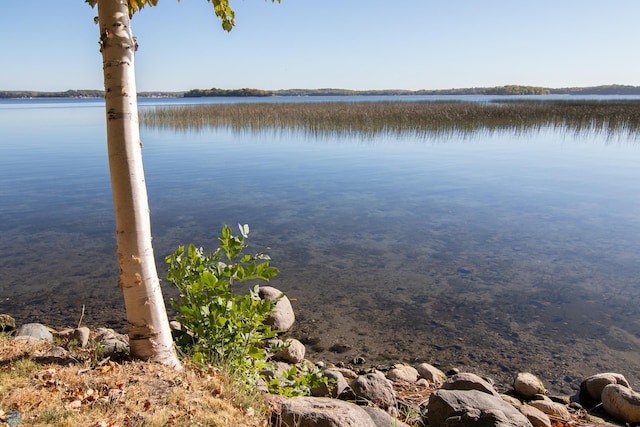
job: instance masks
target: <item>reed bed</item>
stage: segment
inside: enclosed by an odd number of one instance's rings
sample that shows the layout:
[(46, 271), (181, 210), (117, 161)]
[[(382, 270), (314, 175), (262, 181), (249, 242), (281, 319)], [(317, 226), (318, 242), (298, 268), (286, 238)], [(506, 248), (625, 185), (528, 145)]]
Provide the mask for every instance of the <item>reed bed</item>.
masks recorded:
[(279, 132), (298, 131), (308, 135), (327, 136), (335, 135), (362, 136), (395, 135), (432, 136), (506, 130), (517, 132), (537, 130), (544, 128), (558, 128), (575, 132), (604, 133), (608, 135), (637, 137), (640, 133), (640, 101), (514, 101), (481, 103), (477, 102), (399, 101), (363, 101), (359, 102), (315, 102), (269, 103), (265, 102), (176, 106), (160, 106), (140, 111), (141, 122), (148, 127), (181, 130), (193, 130), (219, 127), (241, 132), (257, 132), (274, 131)]

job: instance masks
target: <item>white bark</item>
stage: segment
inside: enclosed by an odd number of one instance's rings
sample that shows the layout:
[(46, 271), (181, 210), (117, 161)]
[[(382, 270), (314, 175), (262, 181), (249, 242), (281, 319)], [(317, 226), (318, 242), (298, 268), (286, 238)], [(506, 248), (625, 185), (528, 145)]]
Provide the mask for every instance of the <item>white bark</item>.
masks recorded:
[(131, 351), (134, 357), (153, 360), (180, 367), (174, 348), (166, 310), (160, 287), (151, 240), (150, 218), (146, 186), (144, 177), (139, 129), (134, 69), (134, 55), (136, 44), (131, 31), (127, 0), (98, 0), (101, 51), (103, 57), (107, 128), (108, 153), (116, 224), (117, 254), (120, 271), (119, 285), (124, 295)]

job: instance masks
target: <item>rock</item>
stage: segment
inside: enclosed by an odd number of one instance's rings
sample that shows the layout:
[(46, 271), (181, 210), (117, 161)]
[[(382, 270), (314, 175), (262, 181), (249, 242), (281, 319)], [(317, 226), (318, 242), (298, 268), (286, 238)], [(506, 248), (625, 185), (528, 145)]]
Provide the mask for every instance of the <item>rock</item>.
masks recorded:
[(538, 409), (548, 415), (557, 418), (561, 419), (563, 421), (568, 421), (572, 418), (566, 406), (560, 403), (554, 402), (547, 398), (540, 400), (533, 400), (529, 402), (529, 405)]
[(522, 414), (526, 416), (533, 426), (534, 427), (551, 427), (552, 425), (549, 416), (540, 410), (532, 406), (528, 405), (521, 405), (517, 408)]
[(514, 380), (514, 389), (517, 395), (525, 399), (533, 398), (537, 394), (545, 394), (545, 388), (541, 380), (533, 374), (528, 372), (524, 373), (521, 372), (517, 374), (516, 378)]
[(43, 340), (47, 342), (51, 342), (53, 340), (53, 336), (47, 327), (39, 323), (31, 323), (22, 325), (18, 328), (15, 334), (16, 338), (23, 337), (27, 337), (32, 339)]
[(411, 366), (404, 364), (397, 364), (390, 370), (386, 373), (386, 378), (392, 381), (403, 381), (413, 383), (417, 381), (419, 377), (419, 374), (417, 370)]
[(285, 362), (276, 361), (271, 363), (271, 366), (266, 368), (262, 369), (261, 374), (268, 379), (276, 378), (277, 377), (281, 377), (283, 373), (291, 368), (291, 365)]
[(169, 322), (170, 329), (173, 331), (180, 331), (182, 330), (182, 326), (180, 322), (175, 320)]
[(611, 416), (627, 423), (636, 423), (640, 422), (640, 393), (635, 392), (621, 384), (607, 384), (602, 391), (601, 398), (604, 410)]
[(7, 314), (0, 314), (0, 332), (8, 332), (13, 330), (16, 328), (16, 324), (15, 319), (11, 316)]
[(71, 335), (71, 339), (76, 341), (81, 348), (85, 348), (88, 343), (90, 335), (90, 329), (87, 327), (80, 327), (75, 329), (74, 329)]
[(283, 343), (287, 346), (279, 351), (275, 353), (273, 357), (278, 360), (284, 361), (293, 364), (298, 364), (304, 360), (305, 352), (305, 346), (301, 342), (296, 339), (288, 339)]
[(372, 402), (376, 405), (384, 409), (396, 406), (396, 401), (395, 394), (392, 383), (379, 371), (374, 372), (359, 376), (351, 382), (350, 386), (357, 397), (366, 399)]
[(442, 384), (442, 389), (449, 390), (475, 390), (490, 394), (496, 397), (500, 397), (500, 396), (491, 384), (477, 375), (470, 373), (461, 373), (453, 375)]
[(348, 381), (352, 380), (358, 377), (358, 375), (352, 370), (347, 368), (339, 367), (332, 367), (329, 369), (334, 370), (340, 372), (347, 381)]
[(365, 410), (354, 404), (339, 400), (327, 398), (301, 397), (293, 397), (282, 402), (280, 411), (281, 423), (283, 427), (292, 427), (296, 426), (305, 427), (377, 427), (374, 422)]
[(128, 336), (118, 333), (111, 329), (105, 328), (98, 328), (96, 331), (96, 335), (93, 340), (93, 344), (102, 351), (103, 357), (115, 353), (125, 353), (129, 351)]
[(631, 387), (623, 375), (615, 373), (601, 373), (589, 377), (583, 381), (580, 386), (580, 399), (590, 400), (596, 402), (600, 402), (602, 392), (605, 386), (609, 384), (619, 384), (626, 387)]
[(72, 329), (70, 328), (61, 330), (56, 333), (56, 336), (59, 338), (66, 339), (70, 341), (75, 341), (79, 347), (83, 348), (87, 346), (89, 340), (90, 332), (89, 327), (79, 327), (81, 328)]
[(272, 327), (272, 329), (280, 331), (288, 331), (293, 325), (295, 321), (295, 315), (289, 299), (282, 292), (275, 288), (268, 286), (261, 286), (259, 289), (259, 298), (273, 301), (278, 300), (275, 304), (275, 311), (265, 319), (264, 323)]
[(489, 427), (532, 427), (527, 417), (499, 397), (486, 392), (473, 389), (469, 390), (449, 390), (441, 389), (431, 394), (428, 402), (426, 420), (430, 426)]
[(500, 397), (506, 402), (510, 404), (514, 407), (518, 409), (519, 407), (523, 405), (523, 404), (520, 400), (515, 397), (508, 395), (504, 394), (501, 394)]
[(317, 387), (310, 390), (312, 396), (319, 397), (330, 397), (335, 398), (343, 392), (348, 386), (347, 382), (341, 372), (332, 369), (328, 369), (323, 372), (323, 376), (329, 379), (329, 385), (322, 383)]
[(374, 422), (377, 427), (410, 427), (409, 425), (393, 417), (386, 412), (378, 408), (374, 407), (367, 406), (363, 406), (362, 410), (363, 408)]
[(427, 363), (420, 363), (416, 368), (421, 378), (425, 379), (431, 383), (439, 385), (443, 384), (447, 379), (447, 375), (439, 369)]

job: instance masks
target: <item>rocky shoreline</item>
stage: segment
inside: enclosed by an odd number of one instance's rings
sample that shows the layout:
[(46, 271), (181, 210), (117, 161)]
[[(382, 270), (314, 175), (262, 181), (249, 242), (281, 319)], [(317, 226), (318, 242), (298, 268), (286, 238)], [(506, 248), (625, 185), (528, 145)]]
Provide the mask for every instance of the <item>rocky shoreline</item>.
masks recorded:
[[(640, 424), (640, 393), (634, 392), (623, 374), (605, 372), (583, 379), (576, 395), (551, 395), (537, 376), (528, 372), (519, 372), (510, 384), (496, 384), (471, 372), (463, 372), (453, 369), (445, 373), (436, 366), (426, 363), (409, 364), (398, 363), (383, 367), (364, 367), (364, 359), (355, 359), (348, 363), (309, 362), (306, 358), (306, 346), (296, 338), (287, 338), (285, 348), (270, 357), (278, 369), (270, 374), (276, 376), (294, 366), (310, 365), (321, 369), (332, 386), (312, 389), (309, 396), (288, 398), (278, 395), (267, 395), (266, 400), (271, 409), (273, 426), (419, 426), (519, 426), (552, 427), (572, 425), (604, 425), (609, 423)], [(128, 349), (128, 337), (106, 328), (98, 328), (92, 331), (86, 327), (71, 328), (55, 331), (41, 324), (31, 323), (17, 326), (14, 319), (7, 315), (0, 315), (0, 330), (11, 333), (13, 340), (53, 342), (54, 336), (63, 342), (75, 341), (80, 347), (99, 346), (104, 355), (126, 353)], [(278, 300), (275, 313), (267, 320), (275, 329), (286, 331), (292, 327), (295, 317), (289, 299), (276, 289), (263, 286), (260, 297)], [(47, 354), (38, 356), (40, 362), (65, 364), (74, 362), (66, 358), (66, 349), (52, 344)]]

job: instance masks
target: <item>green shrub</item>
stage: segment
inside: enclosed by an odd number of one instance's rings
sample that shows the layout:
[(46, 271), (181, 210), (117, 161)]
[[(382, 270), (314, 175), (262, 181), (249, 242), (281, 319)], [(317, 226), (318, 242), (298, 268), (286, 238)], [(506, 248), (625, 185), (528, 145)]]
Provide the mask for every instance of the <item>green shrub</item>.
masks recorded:
[(249, 383), (257, 381), (259, 369), (263, 367), (267, 352), (264, 346), (264, 341), (277, 335), (269, 326), (264, 324), (264, 320), (274, 309), (274, 301), (259, 299), (257, 285), (250, 289), (248, 294), (237, 294), (232, 291), (232, 285), (254, 279), (268, 280), (278, 274), (278, 270), (269, 264), (270, 257), (263, 251), (251, 256), (244, 253), (249, 230), (248, 225), (240, 226), (240, 235), (232, 235), (230, 228), (225, 225), (222, 229), (219, 248), (209, 254), (191, 244), (186, 250), (183, 245), (166, 258), (168, 269), (167, 279), (180, 291), (180, 300), (170, 302), (177, 311), (181, 329), (176, 335), (176, 343), (179, 349), (190, 356), (197, 363), (216, 363), (224, 365), (241, 376)]
[[(249, 289), (249, 294), (236, 294), (231, 290), (233, 284), (255, 279), (268, 280), (278, 274), (278, 270), (269, 264), (270, 257), (263, 250), (252, 256), (244, 253), (249, 230), (248, 225), (240, 226), (240, 235), (232, 235), (230, 228), (224, 225), (219, 239), (221, 246), (209, 254), (191, 244), (187, 248), (180, 246), (173, 254), (166, 257), (168, 268), (167, 278), (180, 291), (180, 299), (171, 301), (172, 306), (177, 310), (181, 329), (176, 333), (175, 340), (179, 349), (197, 364), (214, 364), (223, 367), (246, 385), (253, 386), (261, 377), (261, 371), (270, 368), (273, 372), (276, 368), (267, 361), (267, 355), (283, 349), (283, 343), (275, 339), (268, 346), (266, 342), (278, 333), (263, 323), (267, 316), (273, 312), (276, 301), (259, 299), (257, 285)], [(262, 377), (269, 392), (290, 396), (307, 395), (311, 389), (322, 383), (329, 384), (327, 379), (318, 368), (303, 365), (293, 367), (273, 378)]]

